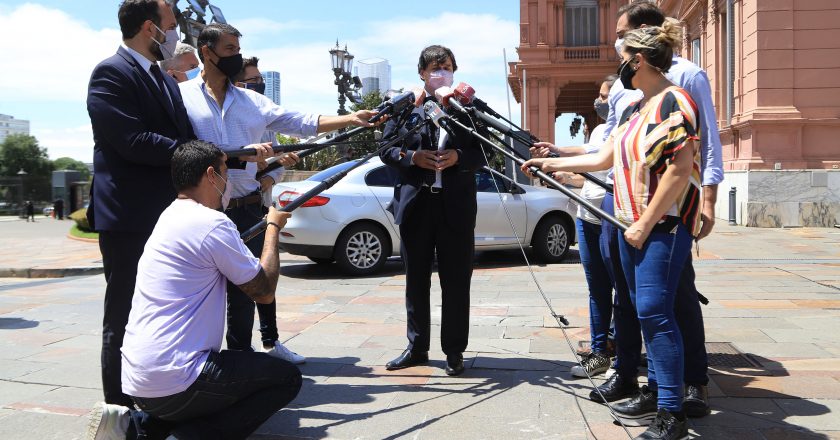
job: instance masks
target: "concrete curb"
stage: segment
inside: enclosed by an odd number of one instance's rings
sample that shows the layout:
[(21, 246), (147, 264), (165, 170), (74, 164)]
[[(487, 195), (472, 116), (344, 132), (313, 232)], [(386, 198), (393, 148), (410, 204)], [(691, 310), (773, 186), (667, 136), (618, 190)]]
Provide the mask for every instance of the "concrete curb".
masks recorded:
[(0, 268), (0, 278), (59, 278), (75, 276), (80, 276), (95, 275), (104, 273), (104, 267), (92, 267), (51, 268)]
[(100, 240), (96, 239), (93, 239), (80, 237), (72, 236), (74, 235), (67, 233), (67, 238), (78, 241), (89, 243), (94, 243), (98, 244)]

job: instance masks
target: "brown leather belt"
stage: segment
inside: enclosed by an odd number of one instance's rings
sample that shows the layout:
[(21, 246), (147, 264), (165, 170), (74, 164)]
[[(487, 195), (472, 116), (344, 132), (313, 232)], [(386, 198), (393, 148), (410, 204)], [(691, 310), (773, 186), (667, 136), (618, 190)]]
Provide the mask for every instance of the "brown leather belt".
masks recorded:
[(236, 198), (231, 199), (228, 205), (228, 209), (243, 207), (248, 205), (255, 204), (262, 204), (262, 196), (259, 194), (252, 194), (247, 196)]

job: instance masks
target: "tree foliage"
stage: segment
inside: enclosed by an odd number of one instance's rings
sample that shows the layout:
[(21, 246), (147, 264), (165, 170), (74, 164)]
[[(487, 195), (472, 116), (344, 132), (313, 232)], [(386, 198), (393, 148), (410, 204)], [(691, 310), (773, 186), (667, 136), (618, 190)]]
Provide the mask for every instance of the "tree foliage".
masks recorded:
[(53, 161), (54, 170), (68, 170), (77, 171), (81, 173), (81, 180), (88, 180), (90, 176), (90, 172), (88, 166), (83, 162), (74, 159), (69, 157), (61, 157)]
[[(7, 137), (0, 147), (0, 175), (12, 177), (21, 175), (24, 187), (23, 199), (49, 200), (51, 195), (51, 174), (54, 166), (47, 156), (47, 149), (40, 147), (36, 138), (32, 136), (23, 134), (14, 134)], [(23, 174), (17, 174), (22, 170)]]
[[(374, 130), (368, 130), (350, 138), (351, 141), (366, 141), (362, 144), (355, 144), (349, 147), (347, 153), (347, 157), (353, 159), (360, 158), (374, 151), (378, 148), (378, 144), (375, 139), (374, 134)], [(383, 96), (378, 90), (374, 90), (362, 96), (362, 101), (358, 104), (351, 105), (351, 110), (355, 112), (361, 110), (372, 110), (381, 104), (383, 100)], [(381, 130), (381, 126), (376, 129)]]

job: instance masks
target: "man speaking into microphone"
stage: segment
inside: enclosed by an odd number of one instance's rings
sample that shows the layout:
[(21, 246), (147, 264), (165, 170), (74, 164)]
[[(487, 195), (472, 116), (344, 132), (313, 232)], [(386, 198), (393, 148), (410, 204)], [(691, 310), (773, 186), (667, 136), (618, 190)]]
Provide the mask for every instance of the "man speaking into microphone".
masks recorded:
[[(436, 254), (442, 294), (441, 344), (447, 360), (446, 373), (452, 377), (464, 372), (463, 354), (468, 344), (470, 291), (474, 251), (474, 231), (477, 211), (475, 171), (487, 163), (480, 145), (467, 133), (456, 128), (450, 133), (429, 124), (418, 132), (379, 154), (383, 162), (399, 170), (399, 178), (394, 190), (394, 198), (388, 208), (400, 229), (402, 257), (406, 271), (407, 349), (398, 357), (386, 364), (390, 371), (427, 363), (430, 343), (430, 294), (432, 265)], [(441, 87), (451, 87), (457, 64), (451, 49), (435, 44), (422, 50), (417, 70), (424, 83), (424, 93), (419, 94), (418, 104), (436, 100), (434, 92)], [(406, 132), (406, 128), (399, 128), (395, 120), (390, 120), (385, 126), (383, 141)], [(425, 118), (423, 108), (415, 108), (413, 112)], [(464, 116), (453, 115), (457, 120)]]

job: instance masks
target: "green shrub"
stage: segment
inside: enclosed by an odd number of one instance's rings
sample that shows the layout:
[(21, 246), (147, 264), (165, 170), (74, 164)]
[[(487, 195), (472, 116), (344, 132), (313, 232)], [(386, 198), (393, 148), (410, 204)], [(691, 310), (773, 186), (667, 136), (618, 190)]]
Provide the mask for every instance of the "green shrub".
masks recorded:
[(86, 232), (93, 232), (90, 226), (86, 216), (86, 209), (82, 208), (72, 213), (67, 217), (75, 221), (79, 229), (80, 230)]

